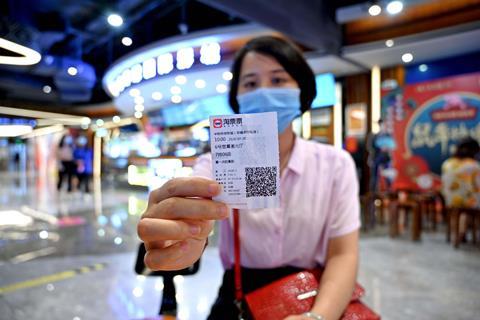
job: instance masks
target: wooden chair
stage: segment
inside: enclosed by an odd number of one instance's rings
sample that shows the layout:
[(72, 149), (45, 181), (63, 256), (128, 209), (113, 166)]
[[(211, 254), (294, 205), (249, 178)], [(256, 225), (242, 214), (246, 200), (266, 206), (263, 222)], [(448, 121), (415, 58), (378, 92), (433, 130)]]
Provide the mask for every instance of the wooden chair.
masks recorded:
[(399, 191), (397, 199), (391, 201), (389, 206), (390, 222), (390, 236), (393, 238), (400, 236), (400, 212), (403, 211), (405, 212), (405, 225), (408, 226), (409, 213), (411, 213), (411, 238), (413, 241), (417, 241), (421, 240), (422, 221), (422, 217), (421, 213), (420, 204), (416, 199), (415, 201), (413, 194), (407, 191)]
[[(451, 235), (453, 230), (453, 237), (454, 235), (453, 243), (454, 247), (458, 249), (460, 242), (460, 218), (463, 213), (467, 216), (467, 224), (466, 235), (471, 228), (472, 234), (472, 240), (473, 244), (477, 244), (477, 228), (480, 227), (480, 209), (466, 208), (459, 208), (451, 207), (446, 209), (447, 217), (447, 242), (451, 242)], [(469, 229), (469, 224), (472, 227)], [(471, 223), (469, 223), (469, 219)]]

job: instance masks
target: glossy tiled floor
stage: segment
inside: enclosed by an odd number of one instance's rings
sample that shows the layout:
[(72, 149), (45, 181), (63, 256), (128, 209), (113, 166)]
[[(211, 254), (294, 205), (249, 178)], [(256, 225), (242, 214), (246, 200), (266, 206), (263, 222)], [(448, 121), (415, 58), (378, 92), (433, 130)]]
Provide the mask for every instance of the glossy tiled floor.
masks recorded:
[[(135, 225), (148, 197), (145, 192), (119, 189), (105, 182), (101, 185), (97, 182), (95, 190), (91, 195), (60, 193), (56, 191), (53, 179), (0, 173), (0, 292), (0, 319), (139, 319), (157, 315), (164, 284), (161, 278), (137, 276), (132, 272), (138, 242)], [(397, 320), (404, 319), (478, 319), (480, 312), (480, 249), (466, 244), (457, 251), (445, 243), (443, 233), (425, 233), (421, 243), (412, 243), (407, 238), (390, 240), (381, 229), (374, 235), (363, 235), (361, 242), (361, 262), (359, 281), (368, 290), (364, 301), (381, 314), (383, 319)], [(193, 276), (177, 277), (175, 281), (179, 306), (178, 319), (200, 320), (205, 318), (216, 295), (222, 272), (214, 241), (203, 256), (199, 273)]]

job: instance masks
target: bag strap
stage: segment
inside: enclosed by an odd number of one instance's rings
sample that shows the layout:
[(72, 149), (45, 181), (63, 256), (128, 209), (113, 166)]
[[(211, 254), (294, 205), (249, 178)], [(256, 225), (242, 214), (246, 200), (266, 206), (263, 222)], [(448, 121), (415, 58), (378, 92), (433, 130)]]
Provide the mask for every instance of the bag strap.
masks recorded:
[(243, 293), (241, 275), (240, 250), (240, 241), (239, 230), (240, 226), (239, 215), (239, 209), (233, 209), (233, 220), (234, 242), (234, 270), (235, 292), (235, 302), (240, 312), (239, 319), (241, 319), (243, 311), (241, 304), (243, 300)]

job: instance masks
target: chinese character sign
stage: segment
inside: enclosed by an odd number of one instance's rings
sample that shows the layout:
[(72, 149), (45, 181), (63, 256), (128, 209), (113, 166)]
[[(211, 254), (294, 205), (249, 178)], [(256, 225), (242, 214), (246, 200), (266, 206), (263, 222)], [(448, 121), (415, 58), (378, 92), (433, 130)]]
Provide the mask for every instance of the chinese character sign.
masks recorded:
[(393, 133), (398, 147), (393, 153), (393, 164), (398, 173), (393, 186), (397, 188), (420, 189), (430, 189), (440, 187), (441, 164), (453, 154), (454, 147), (458, 141), (466, 136), (470, 136), (480, 141), (480, 72), (410, 85), (406, 85), (403, 89), (396, 89), (384, 95), (382, 101), (382, 112), (388, 125)]

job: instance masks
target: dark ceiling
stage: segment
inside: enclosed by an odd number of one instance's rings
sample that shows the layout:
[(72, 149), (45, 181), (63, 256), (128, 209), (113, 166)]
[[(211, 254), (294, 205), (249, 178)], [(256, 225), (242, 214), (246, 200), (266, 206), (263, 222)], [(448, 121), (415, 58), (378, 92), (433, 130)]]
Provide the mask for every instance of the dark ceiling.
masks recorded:
[[(325, 46), (334, 51), (341, 43), (340, 27), (333, 22), (333, 13), (337, 7), (361, 3), (365, 1), (351, 0), (328, 1), (316, 0), (278, 1), (242, 0), (197, 1), (191, 0), (122, 0), (116, 1), (94, 0), (5, 0), (0, 2), (0, 36), (16, 41), (38, 50), (43, 57), (52, 56), (50, 63), (45, 64), (44, 59), (37, 65), (28, 67), (8, 67), (0, 65), (0, 105), (42, 106), (59, 107), (101, 103), (110, 100), (102, 88), (101, 80), (105, 71), (112, 62), (130, 52), (151, 42), (184, 33), (254, 21), (259, 22), (283, 32), (305, 45), (317, 48)], [(86, 71), (74, 79), (65, 75), (65, 66), (73, 63), (81, 67)], [(111, 27), (107, 22), (107, 16), (111, 13), (118, 13), (124, 18), (124, 24), (118, 28)], [(120, 39), (125, 36), (133, 38), (133, 44), (129, 47), (123, 46)], [(42, 89), (48, 84), (53, 90), (47, 94)], [(313, 32), (327, 26), (331, 32)]]

